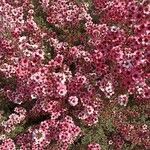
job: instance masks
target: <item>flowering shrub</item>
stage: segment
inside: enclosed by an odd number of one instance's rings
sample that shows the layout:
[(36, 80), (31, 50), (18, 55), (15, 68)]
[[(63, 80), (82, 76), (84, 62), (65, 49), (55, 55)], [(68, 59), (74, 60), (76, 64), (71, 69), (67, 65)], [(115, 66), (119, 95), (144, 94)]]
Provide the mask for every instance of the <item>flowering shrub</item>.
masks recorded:
[(150, 4), (148, 0), (48, 0), (0, 0), (0, 101), (0, 149), (5, 150), (95, 150), (146, 150), (150, 149), (150, 132), (149, 128), (150, 124), (150, 104), (150, 32)]

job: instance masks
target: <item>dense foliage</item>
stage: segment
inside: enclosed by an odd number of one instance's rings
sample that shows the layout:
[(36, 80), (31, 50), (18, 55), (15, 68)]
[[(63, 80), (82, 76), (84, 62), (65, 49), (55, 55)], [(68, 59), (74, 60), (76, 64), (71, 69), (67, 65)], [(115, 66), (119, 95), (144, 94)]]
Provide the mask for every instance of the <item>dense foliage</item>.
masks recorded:
[(150, 0), (0, 0), (0, 150), (146, 150), (150, 149), (150, 43)]

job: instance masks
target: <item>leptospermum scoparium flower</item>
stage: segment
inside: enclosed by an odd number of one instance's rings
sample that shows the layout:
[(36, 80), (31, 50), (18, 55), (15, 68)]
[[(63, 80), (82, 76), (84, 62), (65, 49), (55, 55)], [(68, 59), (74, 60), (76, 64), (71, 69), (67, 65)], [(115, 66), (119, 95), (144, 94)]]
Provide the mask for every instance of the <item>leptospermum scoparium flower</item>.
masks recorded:
[(49, 0), (0, 0), (0, 150), (75, 150), (125, 150), (129, 149), (144, 150), (150, 149), (149, 125), (150, 79), (150, 11), (150, 2), (146, 0)]

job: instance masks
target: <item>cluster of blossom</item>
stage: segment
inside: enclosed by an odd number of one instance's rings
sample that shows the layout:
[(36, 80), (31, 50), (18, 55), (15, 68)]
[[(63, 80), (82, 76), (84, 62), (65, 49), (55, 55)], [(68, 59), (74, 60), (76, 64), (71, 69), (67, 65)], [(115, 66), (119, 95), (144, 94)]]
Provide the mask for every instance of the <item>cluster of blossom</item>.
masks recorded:
[(114, 147), (114, 149), (119, 149), (117, 150), (123, 149), (124, 145), (126, 141), (130, 141), (132, 144), (136, 145), (140, 145), (144, 146), (144, 149), (148, 150), (150, 146), (149, 137), (149, 130), (148, 125), (144, 123), (140, 123), (140, 124), (134, 122), (130, 123), (128, 123), (128, 119), (129, 117), (136, 118), (140, 118), (140, 112), (138, 112), (130, 110), (123, 110), (125, 111), (120, 112), (122, 111), (116, 112), (114, 110), (114, 116), (118, 116), (114, 123), (115, 127), (116, 127), (117, 131), (110, 136), (109, 135), (109, 140), (108, 144), (112, 147)]
[[(120, 24), (121, 23), (124, 25), (128, 24), (129, 26), (133, 26), (139, 24), (139, 22), (147, 21), (147, 19), (149, 15), (149, 4), (148, 0), (142, 0), (141, 2), (134, 0), (116, 0), (110, 1), (104, 0), (98, 1), (100, 0), (93, 0), (94, 5), (98, 12), (99, 13), (103, 13), (103, 18), (100, 20), (106, 22), (108, 22), (107, 23), (111, 21), (115, 22)], [(137, 24), (134, 24), (135, 23)]]
[(16, 113), (14, 113), (10, 115), (8, 120), (7, 121), (3, 121), (1, 124), (1, 126), (4, 130), (4, 131), (8, 133), (15, 129), (15, 126), (19, 124), (25, 120), (26, 114), (26, 110), (25, 109), (20, 107), (16, 107), (14, 111)]
[(69, 145), (73, 143), (77, 136), (79, 136), (81, 131), (79, 127), (75, 125), (71, 117), (70, 116), (66, 116), (65, 118), (59, 121), (53, 120), (47, 120), (42, 122), (36, 127), (31, 127), (25, 134), (17, 136), (17, 142), (20, 146), (23, 149), (30, 148), (28, 149), (37, 150), (41, 150), (45, 148), (54, 140), (58, 141), (57, 142), (57, 145), (60, 150), (67, 150)]
[(64, 0), (59, 0), (53, 1), (53, 0), (48, 3), (44, 1), (42, 1), (42, 5), (47, 14), (47, 20), (50, 24), (51, 23), (55, 24), (55, 26), (61, 27), (73, 25), (78, 25), (80, 21), (84, 19), (86, 14), (85, 8), (86, 9), (84, 5), (78, 5), (76, 1)]
[(5, 139), (3, 139), (2, 142), (1, 146), (0, 144), (0, 149), (3, 150), (16, 150), (16, 148), (15, 144), (13, 140), (9, 138)]
[(117, 128), (120, 131), (120, 135), (118, 134), (112, 136), (113, 145), (114, 145), (116, 149), (120, 149), (124, 147), (123, 146), (126, 140), (131, 142), (136, 145), (138, 142), (138, 145), (144, 145), (145, 149), (149, 149), (150, 145), (149, 140), (149, 132), (148, 128), (146, 124), (141, 125), (133, 124), (128, 124), (124, 122), (120, 123), (122, 122), (118, 123)]
[[(150, 55), (149, 51), (150, 41), (150, 23), (148, 19), (150, 10), (150, 5), (147, 0), (140, 1), (134, 0), (114, 0), (110, 1), (102, 0), (93, 0), (92, 6), (93, 10), (84, 2), (78, 2), (75, 0), (37, 0), (37, 4), (31, 0), (0, 0), (0, 31), (2, 34), (0, 36), (0, 77), (4, 76), (5, 80), (13, 79), (13, 84), (8, 82), (2, 87), (0, 87), (0, 91), (7, 101), (19, 106), (14, 109), (15, 113), (10, 114), (9, 119), (2, 122), (3, 131), (8, 133), (15, 129), (16, 125), (21, 124), (24, 120), (29, 129), (15, 137), (15, 145), (12, 139), (5, 139), (0, 142), (0, 147), (2, 150), (9, 149), (15, 149), (15, 146), (20, 146), (21, 149), (42, 150), (54, 144), (59, 150), (67, 150), (81, 134), (80, 124), (77, 120), (88, 126), (97, 125), (99, 117), (107, 111), (107, 106), (115, 103), (115, 107), (127, 107), (132, 95), (135, 102), (146, 105), (150, 98), (150, 91), (149, 80), (150, 76), (149, 69)], [(142, 145), (142, 141), (145, 149), (150, 147), (148, 143), (148, 130), (146, 124), (142, 129), (138, 126), (130, 132), (131, 123), (127, 123), (126, 113), (113, 114), (117, 120), (115, 125), (118, 131), (111, 138), (109, 144), (114, 145), (115, 149), (121, 149), (127, 140), (134, 144)], [(101, 150), (101, 145), (94, 143), (87, 146), (87, 150)], [(39, 24), (38, 17), (41, 17), (45, 23), (43, 27)], [(46, 117), (46, 118), (36, 124), (31, 122)], [(50, 60), (47, 56), (51, 56)]]

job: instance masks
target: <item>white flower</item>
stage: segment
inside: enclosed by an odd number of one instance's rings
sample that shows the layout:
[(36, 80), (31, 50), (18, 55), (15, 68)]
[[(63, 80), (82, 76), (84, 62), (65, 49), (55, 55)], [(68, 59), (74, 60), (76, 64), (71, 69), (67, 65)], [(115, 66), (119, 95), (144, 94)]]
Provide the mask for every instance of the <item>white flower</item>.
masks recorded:
[(40, 130), (36, 129), (35, 129), (32, 134), (33, 139), (37, 145), (38, 144), (41, 143), (46, 137), (45, 138), (45, 134), (42, 130), (38, 129)]
[(68, 100), (69, 104), (72, 106), (76, 106), (78, 103), (78, 98), (75, 96), (70, 96)]

